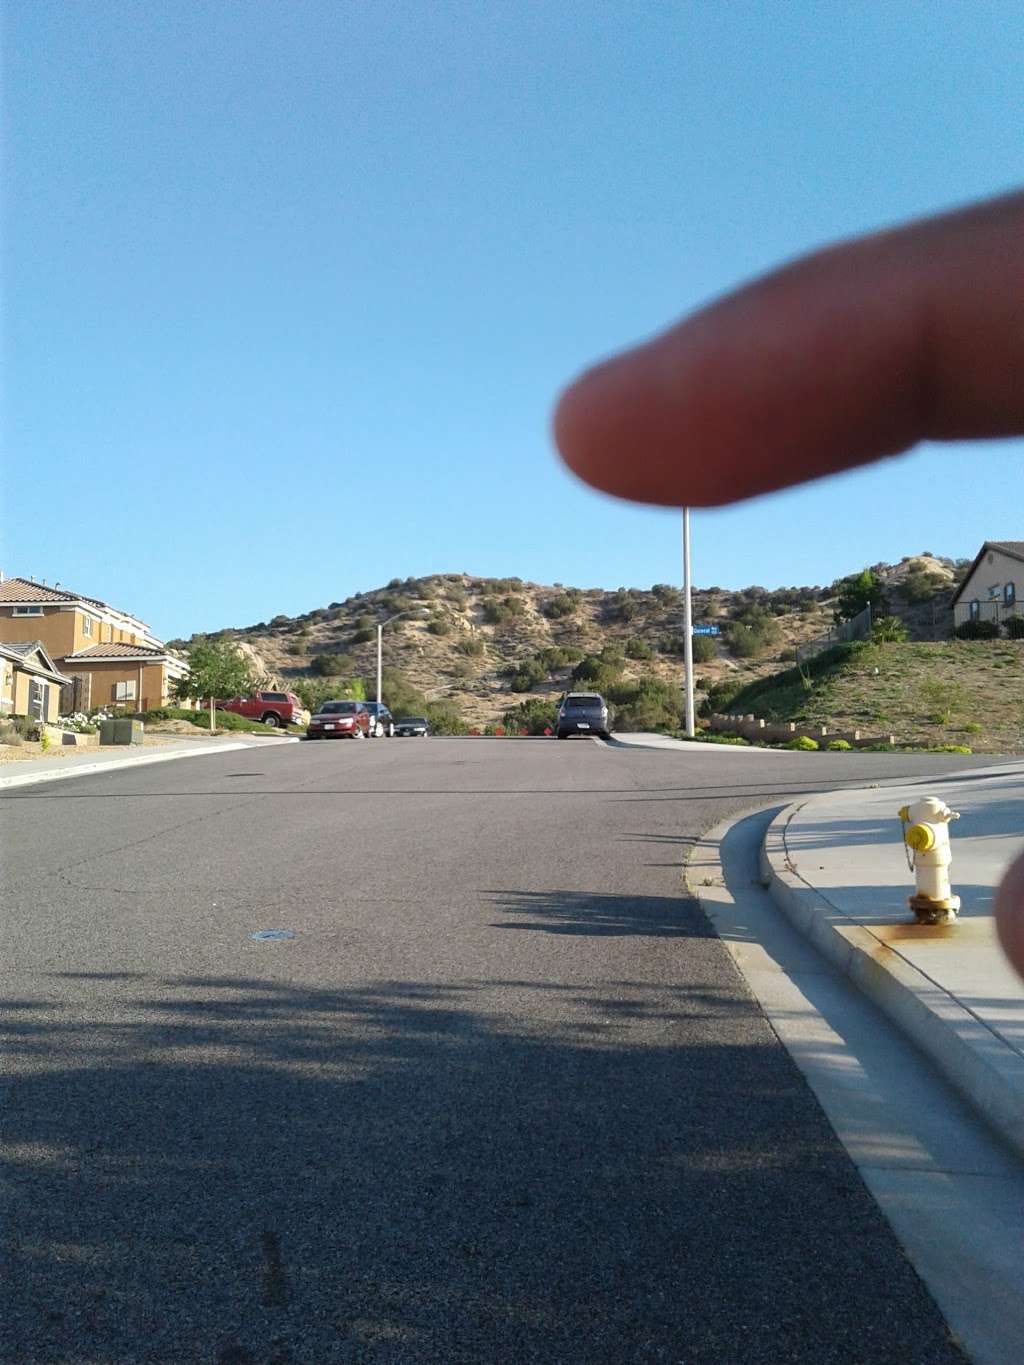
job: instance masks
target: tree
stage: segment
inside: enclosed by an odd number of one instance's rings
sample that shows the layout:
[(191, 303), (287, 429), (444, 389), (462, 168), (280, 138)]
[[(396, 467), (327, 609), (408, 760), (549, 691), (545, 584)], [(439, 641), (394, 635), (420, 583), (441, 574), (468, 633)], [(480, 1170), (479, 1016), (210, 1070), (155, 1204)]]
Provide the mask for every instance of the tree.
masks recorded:
[(366, 700), (367, 696), (363, 683), (358, 679), (346, 679), (334, 677), (325, 679), (297, 679), (292, 682), (292, 688), (300, 698), (307, 709), (312, 713), (317, 712), (324, 701), (337, 699)]
[(875, 611), (883, 605), (885, 593), (882, 583), (870, 569), (866, 568), (860, 573), (837, 581), (833, 584), (833, 593), (838, 598), (834, 614), (837, 622), (852, 619), (869, 606)]
[(175, 681), (173, 689), (175, 698), (179, 700), (204, 700), (210, 698), (224, 699), (250, 694), (261, 682), (250, 660), (231, 642), (206, 640), (195, 643), (186, 650), (189, 668), (188, 676)]

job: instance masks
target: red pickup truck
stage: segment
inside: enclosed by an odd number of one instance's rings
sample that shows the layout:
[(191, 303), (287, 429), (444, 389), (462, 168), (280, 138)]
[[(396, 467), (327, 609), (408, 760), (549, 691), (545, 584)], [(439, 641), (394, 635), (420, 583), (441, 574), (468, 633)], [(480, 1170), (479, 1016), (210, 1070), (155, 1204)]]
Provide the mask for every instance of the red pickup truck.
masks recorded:
[(284, 727), (291, 725), (307, 726), (310, 718), (308, 711), (295, 693), (280, 691), (258, 691), (248, 698), (237, 697), (217, 704), (218, 709), (235, 713), (264, 723), (271, 727)]

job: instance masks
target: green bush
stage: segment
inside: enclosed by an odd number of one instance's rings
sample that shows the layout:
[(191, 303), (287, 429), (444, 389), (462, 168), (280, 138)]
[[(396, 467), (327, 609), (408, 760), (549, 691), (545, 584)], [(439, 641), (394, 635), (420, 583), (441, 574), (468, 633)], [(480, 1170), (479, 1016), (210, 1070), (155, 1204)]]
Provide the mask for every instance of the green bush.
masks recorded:
[(621, 675), (624, 663), (607, 659), (602, 655), (586, 655), (571, 672), (573, 682), (602, 693), (609, 691)]
[(929, 746), (926, 752), (935, 753), (948, 753), (969, 755), (973, 752), (970, 746), (958, 744), (945, 744), (936, 746)]
[(352, 662), (347, 656), (330, 653), (320, 653), (313, 657), (310, 664), (310, 671), (316, 676), (338, 676), (352, 670)]
[(301, 656), (305, 651), (302, 645), (295, 643), (293, 643), (288, 646), (286, 651), (289, 656), (294, 657)]
[(614, 723), (616, 729), (628, 731), (674, 731), (680, 726), (681, 694), (677, 684), (648, 674), (639, 680), (614, 682), (605, 689), (607, 700), (614, 705)]
[(728, 648), (734, 657), (741, 658), (754, 657), (766, 651), (773, 643), (777, 635), (777, 629), (767, 621), (749, 624), (744, 621), (732, 621), (727, 624), (724, 634)]
[(607, 605), (605, 615), (608, 620), (627, 623), (635, 618), (637, 609), (635, 600), (626, 591), (619, 589)]
[(1024, 639), (1024, 617), (1018, 616), (1014, 616), (1007, 619), (1004, 623), (1007, 637), (1011, 639)]
[(692, 642), (692, 655), (694, 663), (705, 663), (717, 658), (717, 648), (713, 637), (703, 636), (694, 636)]
[(359, 627), (352, 635), (350, 643), (355, 646), (371, 641), (374, 637), (374, 630), (368, 627)]
[(427, 631), (436, 636), (445, 636), (451, 633), (452, 629), (451, 623), (447, 618), (439, 617), (435, 617), (428, 621), (427, 626)]
[(931, 600), (948, 585), (943, 575), (918, 568), (910, 571), (905, 577), (901, 586), (902, 593), (910, 604), (918, 604)]
[(515, 669), (510, 679), (511, 690), (517, 692), (527, 692), (532, 690), (547, 678), (547, 671), (537, 659), (533, 658), (524, 661)]
[(852, 746), (849, 741), (842, 739), (836, 739), (828, 742), (825, 747), (829, 751), (847, 751), (851, 750)]
[(713, 732), (698, 730), (692, 738), (683, 731), (676, 732), (676, 737), (683, 740), (689, 740), (726, 745), (751, 747), (749, 740), (741, 736), (724, 732)]
[(816, 751), (820, 748), (818, 742), (809, 736), (800, 735), (780, 746), (787, 750), (812, 751)]
[(720, 712), (727, 712), (733, 700), (744, 688), (745, 684), (741, 681), (734, 679), (726, 679), (720, 682), (714, 683), (709, 687), (700, 709), (702, 715), (709, 715)]
[(442, 700), (429, 703), (423, 708), (423, 713), (428, 721), (432, 733), (439, 735), (463, 735), (468, 732), (468, 728), (456, 706), (449, 701)]
[(577, 647), (569, 646), (550, 646), (541, 650), (536, 657), (549, 673), (577, 662), (584, 656), (584, 651)]
[(651, 646), (641, 639), (637, 638), (633, 638), (628, 641), (625, 648), (626, 655), (629, 659), (636, 660), (643, 660), (651, 658), (653, 654)]
[(502, 724), (511, 732), (517, 733), (524, 728), (532, 735), (539, 735), (544, 733), (546, 729), (554, 730), (556, 721), (557, 703), (539, 698), (533, 698), (505, 711)]
[(472, 657), (476, 657), (482, 655), (486, 649), (482, 639), (474, 635), (461, 639), (455, 647), (461, 654)]
[(991, 640), (997, 638), (999, 633), (999, 628), (997, 622), (980, 620), (967, 620), (957, 627), (954, 633), (957, 638), (964, 640)]
[[(385, 668), (382, 674), (382, 699), (395, 717), (426, 715), (428, 704), (425, 697), (400, 670)], [(374, 675), (362, 680), (363, 697), (376, 697), (376, 679)]]
[(510, 618), (511, 613), (504, 603), (494, 598), (485, 598), (482, 604), (482, 613), (484, 621), (488, 624), (497, 625)]
[(576, 605), (573, 599), (565, 593), (561, 593), (550, 599), (545, 603), (542, 609), (543, 615), (549, 619), (560, 619), (572, 614)]

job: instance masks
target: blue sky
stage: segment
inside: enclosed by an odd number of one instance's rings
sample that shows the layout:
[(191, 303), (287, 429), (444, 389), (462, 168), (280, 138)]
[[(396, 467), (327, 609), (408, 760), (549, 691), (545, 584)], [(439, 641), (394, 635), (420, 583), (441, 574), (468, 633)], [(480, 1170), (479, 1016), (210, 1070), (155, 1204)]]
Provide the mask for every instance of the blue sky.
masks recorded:
[[(167, 637), (307, 610), (399, 577), (451, 570), (609, 588), (679, 580), (678, 514), (615, 502), (581, 487), (554, 459), (547, 426), (557, 389), (589, 361), (644, 336), (748, 277), (820, 243), (1014, 187), (1024, 164), (1020, 98), (1024, 21), (1017, 1), (833, 3), (601, 3), (368, 3), (8, 0), (4, 49), (6, 119), (4, 572), (57, 580), (139, 614)], [(823, 583), (865, 564), (925, 550), (966, 557), (986, 538), (1022, 538), (1021, 441), (926, 449), (870, 470), (694, 517), (694, 580), (707, 585)]]

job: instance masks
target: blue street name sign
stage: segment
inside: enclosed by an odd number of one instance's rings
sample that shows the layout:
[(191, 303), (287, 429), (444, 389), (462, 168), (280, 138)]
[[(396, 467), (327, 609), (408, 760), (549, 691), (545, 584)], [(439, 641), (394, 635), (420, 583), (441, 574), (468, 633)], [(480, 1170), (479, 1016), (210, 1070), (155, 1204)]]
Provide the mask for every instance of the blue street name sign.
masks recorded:
[(695, 636), (718, 636), (720, 633), (720, 627), (716, 625), (694, 625), (691, 632)]

